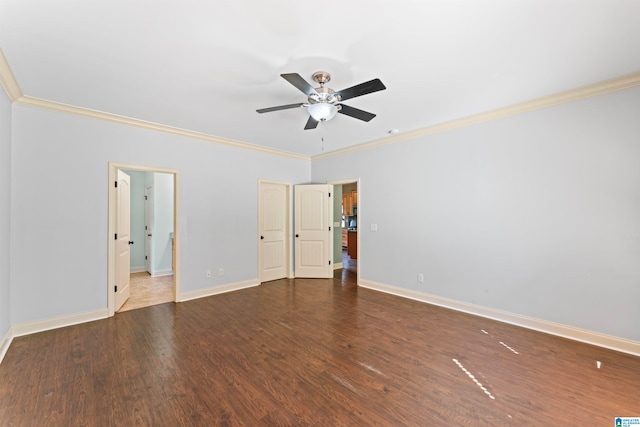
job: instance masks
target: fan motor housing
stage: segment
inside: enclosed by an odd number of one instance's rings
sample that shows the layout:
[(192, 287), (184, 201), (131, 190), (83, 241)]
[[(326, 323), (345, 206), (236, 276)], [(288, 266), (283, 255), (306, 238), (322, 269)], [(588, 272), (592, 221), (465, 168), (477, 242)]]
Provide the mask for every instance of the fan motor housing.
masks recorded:
[(309, 103), (313, 104), (316, 103), (324, 103), (335, 104), (340, 101), (339, 96), (334, 95), (335, 91), (330, 88), (326, 88), (322, 86), (315, 89), (317, 93), (313, 93), (308, 96)]
[(324, 87), (324, 84), (328, 83), (331, 79), (330, 73), (323, 71), (318, 71), (312, 74), (312, 78), (314, 81), (320, 84), (320, 87), (314, 89), (317, 93), (311, 94), (307, 97), (310, 104), (321, 103), (328, 103), (334, 105), (340, 101), (340, 97), (333, 94), (336, 92), (333, 89)]

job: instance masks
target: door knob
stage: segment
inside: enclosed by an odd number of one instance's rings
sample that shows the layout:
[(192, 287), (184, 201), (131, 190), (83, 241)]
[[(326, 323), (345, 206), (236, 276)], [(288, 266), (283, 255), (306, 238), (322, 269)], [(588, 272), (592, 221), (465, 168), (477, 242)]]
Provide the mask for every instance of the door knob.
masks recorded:
[(263, 238), (264, 240), (264, 236), (260, 236), (261, 241)]
[(152, 235), (153, 234), (148, 234), (148, 237), (151, 237)]
[(129, 241), (129, 243), (128, 241), (129, 245), (133, 245), (134, 243), (134, 241)]
[(295, 237), (298, 238), (299, 236), (300, 235), (296, 234)]

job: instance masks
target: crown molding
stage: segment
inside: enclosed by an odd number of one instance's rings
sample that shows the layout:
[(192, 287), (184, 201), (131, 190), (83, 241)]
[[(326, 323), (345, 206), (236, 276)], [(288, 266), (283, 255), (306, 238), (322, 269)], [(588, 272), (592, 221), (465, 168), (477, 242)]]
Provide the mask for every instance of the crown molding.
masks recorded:
[(301, 160), (319, 160), (435, 134), (545, 108), (596, 96), (633, 87), (640, 85), (640, 72), (570, 90), (478, 114), (437, 124), (400, 134), (313, 156), (308, 156), (261, 146), (180, 128), (123, 116), (23, 95), (3, 52), (0, 47), (0, 83), (11, 101), (15, 104), (51, 110), (131, 126), (232, 146)]
[(574, 89), (547, 96), (478, 114), (437, 124), (405, 133), (356, 145), (342, 149), (312, 156), (312, 161), (333, 157), (417, 138), (490, 121), (537, 110), (596, 96), (633, 87), (640, 85), (640, 72), (636, 73)]
[(2, 49), (0, 47), (0, 83), (12, 103), (25, 106), (39, 108), (81, 116), (151, 130), (162, 132), (194, 139), (252, 150), (264, 153), (282, 156), (296, 159), (310, 161), (309, 156), (289, 152), (260, 146), (189, 130), (114, 114), (28, 96), (23, 94), (11, 69)]
[(252, 150), (264, 153), (282, 156), (302, 160), (310, 160), (311, 157), (247, 143), (180, 128), (119, 115), (42, 99), (28, 96), (21, 96), (14, 104), (66, 113), (94, 119), (116, 123), (151, 130), (162, 132), (184, 137), (192, 138), (225, 145)]
[(9, 98), (11, 102), (15, 102), (23, 96), (22, 92), (12, 71), (2, 49), (0, 47), (0, 84)]

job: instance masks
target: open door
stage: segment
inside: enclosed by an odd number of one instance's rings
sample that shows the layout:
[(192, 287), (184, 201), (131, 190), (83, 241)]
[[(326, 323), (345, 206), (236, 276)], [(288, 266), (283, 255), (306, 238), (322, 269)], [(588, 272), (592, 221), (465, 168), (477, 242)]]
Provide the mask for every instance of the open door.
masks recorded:
[(333, 234), (331, 229), (333, 222), (333, 209), (331, 195), (334, 186), (326, 184), (315, 184), (311, 185), (296, 185), (294, 189), (295, 241), (295, 276), (313, 278), (333, 278), (332, 260), (333, 256)]
[(130, 251), (129, 247), (130, 243), (130, 176), (118, 169), (116, 193), (116, 231), (115, 238), (116, 242), (115, 249), (116, 253), (115, 262), (115, 311), (118, 311), (130, 296)]
[(260, 281), (264, 282), (287, 277), (289, 250), (288, 220), (289, 204), (289, 185), (281, 183), (261, 182), (259, 184), (259, 230), (260, 236), (259, 247)]
[(153, 253), (152, 249), (153, 245), (153, 226), (154, 210), (153, 191), (153, 187), (145, 187), (145, 263), (146, 271), (151, 275), (155, 274), (152, 268), (152, 258)]

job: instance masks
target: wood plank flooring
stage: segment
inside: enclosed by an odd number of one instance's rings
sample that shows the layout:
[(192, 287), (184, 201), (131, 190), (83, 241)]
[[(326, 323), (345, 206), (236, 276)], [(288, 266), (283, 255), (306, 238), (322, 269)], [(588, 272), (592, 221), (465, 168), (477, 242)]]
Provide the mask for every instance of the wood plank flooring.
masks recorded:
[(614, 426), (614, 416), (640, 416), (640, 358), (357, 287), (353, 269), (337, 270), (334, 279), (304, 279), (271, 281), (258, 287), (182, 303), (169, 303), (120, 313), (112, 318), (15, 338), (0, 367), (0, 426), (454, 426)]

